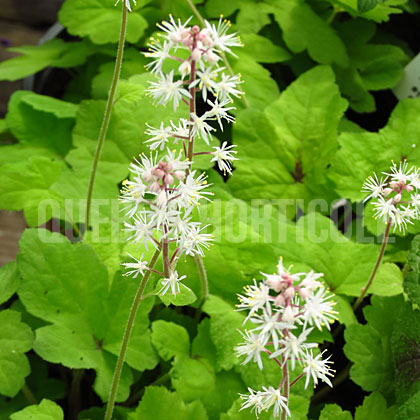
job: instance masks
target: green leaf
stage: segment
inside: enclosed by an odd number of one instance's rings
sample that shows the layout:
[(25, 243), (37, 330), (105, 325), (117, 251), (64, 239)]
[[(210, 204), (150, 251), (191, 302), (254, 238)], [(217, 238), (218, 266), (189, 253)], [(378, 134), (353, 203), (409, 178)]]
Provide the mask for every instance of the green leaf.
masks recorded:
[(169, 412), (171, 417), (175, 419), (192, 420), (207, 420), (208, 418), (204, 408), (199, 401), (195, 401), (189, 404), (184, 403), (179, 393), (175, 392), (172, 393), (165, 388), (149, 386), (147, 387), (143, 398), (134, 413), (129, 414), (129, 420), (166, 420)]
[(202, 357), (206, 359), (213, 365), (215, 365), (217, 361), (216, 348), (213, 343), (211, 338), (210, 327), (211, 323), (209, 318), (204, 318), (198, 326), (197, 334), (192, 343), (192, 347), (191, 352), (192, 356), (198, 356)]
[[(104, 44), (118, 41), (120, 32), (121, 20), (121, 7), (115, 7), (113, 2), (101, 0), (68, 0), (63, 5), (59, 13), (59, 20), (68, 30), (70, 34), (82, 37), (89, 37), (92, 42), (96, 44)], [(135, 43), (141, 38), (148, 24), (144, 17), (136, 11), (140, 6), (134, 6), (134, 13), (128, 13), (127, 20), (127, 31), (126, 38), (128, 42)]]
[(338, 194), (355, 202), (363, 199), (366, 194), (360, 191), (367, 177), (375, 172), (379, 175), (383, 171), (387, 172), (393, 161), (397, 162), (406, 159), (409, 164), (417, 165), (420, 160), (420, 134), (417, 129), (420, 119), (420, 100), (415, 100), (408, 98), (399, 102), (392, 113), (387, 125), (377, 133), (367, 133), (345, 132), (340, 135), (339, 140), (340, 148), (333, 159), (329, 176), (335, 183)]
[(22, 410), (18, 412), (11, 415), (10, 418), (12, 420), (63, 420), (64, 418), (63, 410), (57, 404), (52, 401), (45, 399), (43, 399), (39, 405), (35, 405), (29, 406)]
[(16, 262), (13, 261), (5, 265), (0, 268), (0, 304), (8, 301), (11, 296), (15, 293), (18, 287), (20, 280), (20, 275), (17, 267)]
[(387, 403), (384, 397), (378, 392), (375, 392), (370, 395), (364, 399), (362, 406), (357, 407), (355, 414), (355, 420), (394, 420), (394, 409), (387, 409)]
[(242, 315), (233, 310), (235, 309), (221, 299), (221, 298), (214, 296), (210, 296), (203, 306), (203, 311), (210, 316), (210, 330), (211, 338), (216, 348), (217, 355), (216, 370), (217, 372), (223, 369), (228, 370), (238, 364), (240, 360), (235, 356), (234, 347), (240, 342), (240, 336), (237, 330), (241, 327), (244, 319)]
[(420, 306), (420, 235), (417, 235), (413, 240), (411, 244), (411, 250), (408, 256), (408, 263), (410, 270), (405, 277), (403, 285), (405, 293), (406, 293), (410, 301)]
[(30, 328), (25, 324), (21, 322), (21, 317), (19, 313), (11, 310), (5, 310), (0, 312), (0, 393), (9, 397), (14, 397), (19, 391), (25, 383), (25, 378), (30, 374), (30, 367), (25, 353), (31, 350), (33, 341), (33, 334)]
[[(38, 226), (46, 222), (51, 219), (53, 212), (52, 208), (59, 198), (59, 196), (51, 190), (51, 187), (58, 178), (61, 171), (59, 162), (55, 162), (45, 157), (32, 157), (26, 161), (4, 165), (0, 169), (0, 195), (3, 208), (7, 210), (24, 210), (25, 218), (27, 222), (30, 226)], [(53, 206), (47, 204), (51, 202)], [(39, 206), (40, 202), (44, 205)]]
[(189, 336), (187, 331), (185, 328), (174, 323), (161, 320), (153, 322), (151, 327), (152, 329), (152, 342), (158, 353), (163, 360), (167, 361), (176, 356), (189, 354)]
[(0, 65), (0, 80), (4, 80), (13, 81), (21, 79), (38, 72), (48, 67), (66, 68), (79, 66), (85, 62), (88, 56), (95, 52), (86, 42), (65, 42), (60, 39), (54, 39), (46, 42), (39, 46), (26, 46), (10, 48), (9, 51), (22, 54), (22, 55), (2, 62)]
[(154, 292), (166, 306), (172, 305), (179, 306), (184, 306), (189, 305), (193, 303), (197, 300), (197, 296), (187, 285), (181, 284), (180, 288), (180, 292), (174, 296), (169, 289), (164, 295), (159, 294), (162, 289), (163, 285), (162, 286), (163, 278), (157, 284)]
[(273, 63), (285, 61), (289, 60), (291, 58), (291, 54), (287, 50), (272, 43), (269, 39), (257, 34), (253, 33), (254, 34), (245, 34), (241, 36), (241, 38), (245, 45), (243, 52), (248, 55), (252, 57), (257, 61), (263, 63)]
[(418, 420), (418, 416), (420, 411), (420, 391), (413, 395), (398, 408), (395, 414), (394, 420)]
[[(71, 368), (95, 369), (97, 373), (95, 389), (104, 401), (107, 397), (116, 361), (116, 356), (119, 352), (124, 329), (133, 298), (137, 289), (137, 281), (116, 275), (109, 290), (107, 270), (93, 250), (86, 244), (70, 244), (63, 236), (40, 230), (26, 230), (20, 242), (21, 252), (18, 257), (19, 269), (22, 275), (22, 281), (18, 293), (28, 312), (52, 324), (37, 330), (34, 349), (44, 359), (53, 363), (60, 363)], [(137, 370), (152, 369), (157, 365), (157, 357), (151, 344), (148, 315), (153, 305), (153, 298), (142, 301), (127, 352), (126, 363)], [(125, 365), (123, 372), (117, 398), (120, 401), (127, 398), (132, 380), (130, 369)]]
[[(339, 121), (345, 108), (345, 101), (341, 98), (337, 87), (334, 82), (334, 75), (330, 68), (322, 66), (313, 69), (302, 75), (284, 91), (278, 99), (266, 108), (265, 113), (252, 109), (241, 112), (234, 128), (234, 141), (238, 146), (238, 159), (235, 174), (229, 181), (229, 185), (236, 196), (248, 200), (260, 198), (265, 199), (304, 199), (307, 203), (312, 198), (318, 198), (322, 189), (327, 181), (324, 174), (325, 168), (330, 163), (337, 146), (337, 130)], [(289, 216), (294, 217), (293, 207), (289, 201)], [(317, 155), (317, 159), (312, 158)]]
[(302, 0), (269, 0), (269, 4), (273, 6), (272, 11), (276, 20), (283, 32), (283, 38), (289, 49), (296, 53), (299, 53), (307, 49), (311, 58), (317, 62), (323, 64), (330, 64), (335, 63), (341, 66), (347, 66), (348, 62), (348, 58), (344, 44), (333, 29), (329, 26), (327, 22), (315, 13), (307, 3)]
[(171, 372), (171, 381), (173, 388), (177, 391), (184, 401), (189, 402), (203, 398), (210, 393), (214, 392), (215, 388), (215, 374), (213, 369), (205, 359), (194, 359), (190, 358), (186, 355), (178, 355), (175, 358)]
[(77, 107), (71, 104), (51, 98), (45, 97), (26, 91), (17, 91), (12, 96), (10, 100), (8, 113), (6, 117), (6, 121), (11, 132), (19, 141), (22, 144), (53, 150), (58, 155), (63, 156), (67, 153), (71, 145), (71, 131), (74, 124), (73, 120)]
[(346, 411), (343, 411), (338, 405), (334, 404), (327, 404), (322, 410), (319, 420), (352, 420), (352, 416), (350, 412)]
[(386, 0), (358, 0), (357, 2), (358, 10), (363, 13), (364, 12), (366, 12), (376, 7), (378, 4), (385, 3)]
[(368, 306), (364, 310), (365, 317), (367, 321), (367, 325), (354, 324), (347, 327), (344, 334), (346, 343), (344, 347), (345, 355), (354, 363), (350, 372), (350, 376), (353, 381), (367, 391), (377, 391), (382, 392), (386, 396), (393, 392), (394, 379), (393, 374), (394, 370), (393, 367), (391, 351), (391, 339), (392, 331), (394, 326), (391, 317), (394, 318), (403, 304), (401, 296), (390, 298), (372, 298), (372, 306)]

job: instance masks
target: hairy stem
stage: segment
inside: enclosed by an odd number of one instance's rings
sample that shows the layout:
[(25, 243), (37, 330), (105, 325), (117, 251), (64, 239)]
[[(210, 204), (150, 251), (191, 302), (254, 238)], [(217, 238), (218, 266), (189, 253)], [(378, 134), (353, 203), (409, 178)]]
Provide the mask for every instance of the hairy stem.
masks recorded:
[(127, 25), (127, 15), (128, 11), (124, 0), (122, 3), (122, 16), (119, 42), (113, 77), (109, 93), (104, 116), (98, 139), (97, 145), (90, 175), (87, 198), (85, 223), (86, 222), (85, 231), (89, 229), (91, 206), (96, 174), (103, 146), (109, 125), (115, 96), (120, 75), (123, 58), (124, 49)]
[[(141, 301), (143, 293), (150, 277), (152, 271), (147, 271), (140, 283), (131, 308), (124, 333), (118, 358), (114, 372), (107, 407), (104, 419), (107, 420), (111, 420), (112, 415), (115, 404), (116, 397), (120, 378), (127, 349), (134, 324), (136, 315)], [(157, 249), (154, 254), (149, 265), (151, 269), (154, 267), (160, 254), (160, 249)]]
[(353, 307), (353, 311), (356, 311), (360, 305), (363, 299), (367, 293), (376, 275), (382, 261), (385, 252), (389, 237), (390, 230), (392, 222), (391, 218), (389, 218), (384, 235), (382, 244), (378, 258), (372, 271), (368, 281), (365, 286), (362, 290), (361, 294), (354, 304)]
[(167, 239), (164, 239), (162, 243), (163, 257), (163, 273), (165, 278), (169, 278), (170, 274), (170, 269), (171, 265), (169, 259), (169, 243)]
[[(289, 402), (290, 387), (289, 376), (288, 363), (286, 362), (283, 367), (283, 376), (284, 382), (282, 390), (282, 394), (286, 399), (287, 397), (287, 404), (286, 402), (287, 406)], [(286, 420), (287, 416), (287, 414), (286, 410), (283, 410), (281, 414), (281, 420)]]
[(202, 307), (209, 296), (209, 291), (207, 273), (204, 265), (203, 258), (199, 255), (195, 255), (194, 258), (197, 268), (201, 284), (201, 290), (202, 292), (200, 305), (197, 309), (195, 316), (196, 321), (199, 322), (201, 317)]

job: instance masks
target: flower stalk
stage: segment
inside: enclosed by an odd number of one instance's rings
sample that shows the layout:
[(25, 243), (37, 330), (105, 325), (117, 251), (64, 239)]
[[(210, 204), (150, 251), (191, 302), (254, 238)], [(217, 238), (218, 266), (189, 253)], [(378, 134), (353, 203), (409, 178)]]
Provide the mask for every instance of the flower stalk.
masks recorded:
[(85, 222), (85, 232), (89, 230), (91, 207), (93, 193), (97, 170), (104, 143), (108, 129), (115, 97), (120, 76), (124, 52), (125, 41), (127, 28), (127, 20), (128, 10), (127, 3), (125, 0), (122, 4), (122, 13), (120, 35), (114, 71), (111, 85), (106, 105), (104, 117), (100, 130), (96, 149), (92, 165), (88, 188), (86, 209)]

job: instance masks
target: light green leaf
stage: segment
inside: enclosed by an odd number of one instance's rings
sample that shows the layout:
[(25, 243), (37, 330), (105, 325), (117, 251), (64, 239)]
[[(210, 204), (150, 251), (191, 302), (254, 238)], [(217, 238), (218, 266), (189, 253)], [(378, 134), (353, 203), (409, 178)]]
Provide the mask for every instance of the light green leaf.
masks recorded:
[[(71, 104), (46, 97), (25, 91), (16, 91), (10, 99), (8, 113), (6, 117), (6, 121), (11, 132), (18, 140), (22, 144), (53, 150), (58, 156), (64, 156), (70, 148), (71, 144), (71, 131), (74, 124), (73, 118), (76, 108)], [(52, 112), (54, 107), (56, 108), (55, 114)]]
[(30, 374), (30, 367), (25, 353), (31, 350), (33, 341), (33, 334), (29, 326), (21, 322), (21, 316), (18, 312), (10, 310), (5, 310), (0, 312), (0, 393), (9, 397), (14, 397), (19, 391), (25, 383), (25, 378)]
[(86, 42), (65, 42), (60, 39), (53, 39), (39, 46), (26, 46), (10, 48), (9, 51), (23, 54), (22, 55), (2, 62), (0, 65), (0, 80), (4, 80), (13, 81), (22, 79), (43, 69), (49, 67), (65, 68), (78, 66), (84, 63), (89, 55), (95, 52)]
[(210, 317), (210, 330), (211, 338), (216, 348), (217, 356), (216, 371), (223, 369), (228, 370), (238, 364), (240, 360), (235, 356), (234, 347), (237, 346), (240, 340), (240, 336), (237, 329), (241, 328), (244, 317), (233, 310), (235, 309), (225, 302), (220, 298), (215, 296), (210, 296), (203, 306), (203, 311), (207, 313)]
[[(107, 270), (95, 253), (87, 244), (70, 244), (64, 237), (41, 230), (26, 230), (20, 242), (21, 252), (18, 258), (19, 269), (22, 274), (22, 281), (18, 293), (28, 312), (52, 324), (38, 329), (34, 349), (44, 359), (53, 363), (60, 363), (71, 368), (95, 369), (97, 373), (95, 388), (105, 402), (108, 395), (113, 370), (120, 347), (124, 329), (133, 298), (137, 289), (137, 281), (116, 275), (109, 291)], [(151, 369), (156, 366), (157, 358), (152, 346), (148, 326), (148, 313), (153, 305), (153, 299), (142, 301), (127, 352), (126, 363), (138, 370)], [(127, 399), (132, 379), (130, 370), (126, 365), (122, 373), (122, 382), (117, 397), (119, 401)]]
[(328, 24), (328, 23), (315, 13), (307, 3), (302, 0), (269, 0), (269, 4), (273, 5), (272, 12), (276, 20), (283, 32), (283, 37), (285, 42), (289, 49), (296, 53), (302, 52), (307, 48), (310, 57), (319, 63), (324, 64), (330, 64), (335, 63), (341, 66), (346, 66), (348, 63), (348, 58), (344, 44), (333, 29)]
[(45, 399), (44, 399), (39, 403), (41, 404), (29, 406), (22, 410), (11, 415), (9, 419), (13, 420), (63, 420), (64, 418), (63, 410), (55, 402)]
[(195, 401), (189, 404), (185, 404), (178, 392), (174, 392), (172, 393), (164, 387), (153, 387), (151, 386), (146, 388), (145, 394), (134, 413), (129, 414), (129, 420), (168, 420), (168, 412), (173, 419), (194, 420), (207, 420), (208, 418), (204, 408), (199, 401)]
[(418, 420), (418, 416), (420, 411), (420, 391), (419, 391), (413, 395), (398, 408), (395, 414), (394, 420)]
[[(118, 41), (120, 32), (121, 20), (121, 7), (115, 7), (113, 2), (102, 0), (68, 0), (63, 5), (59, 13), (59, 20), (68, 30), (70, 34), (84, 37), (88, 36), (93, 43), (98, 44), (104, 44)], [(134, 13), (128, 13), (127, 22), (127, 31), (126, 38), (128, 42), (135, 43), (140, 39), (148, 25), (148, 23), (140, 13), (136, 11), (140, 6), (134, 6)]]
[(273, 63), (285, 61), (289, 60), (291, 58), (291, 54), (287, 50), (272, 43), (269, 39), (255, 33), (251, 33), (242, 35), (241, 38), (245, 45), (243, 52), (248, 55), (252, 57), (257, 61), (263, 63)]
[(352, 416), (350, 412), (346, 411), (343, 411), (338, 405), (334, 404), (327, 404), (322, 410), (319, 420), (352, 420)]
[(384, 397), (378, 392), (375, 392), (370, 395), (364, 399), (362, 406), (357, 407), (355, 414), (355, 420), (394, 420), (394, 409), (387, 409), (387, 403)]
[[(48, 203), (50, 202), (54, 204), (59, 200), (59, 196), (51, 190), (51, 187), (58, 178), (61, 171), (61, 164), (44, 157), (31, 157), (26, 161), (4, 165), (0, 169), (0, 195), (3, 208), (7, 210), (24, 210), (25, 218), (27, 222), (30, 226), (38, 226), (50, 220), (53, 214), (52, 208)], [(38, 205), (43, 202), (43, 206)]]
[(161, 320), (157, 320), (152, 323), (152, 342), (157, 351), (162, 359), (166, 361), (170, 360), (173, 356), (185, 355), (189, 355), (189, 335), (185, 328), (172, 322), (169, 322)]
[(20, 280), (20, 275), (17, 267), (16, 262), (13, 261), (5, 265), (0, 268), (0, 304), (8, 301), (11, 296), (15, 293), (18, 287)]

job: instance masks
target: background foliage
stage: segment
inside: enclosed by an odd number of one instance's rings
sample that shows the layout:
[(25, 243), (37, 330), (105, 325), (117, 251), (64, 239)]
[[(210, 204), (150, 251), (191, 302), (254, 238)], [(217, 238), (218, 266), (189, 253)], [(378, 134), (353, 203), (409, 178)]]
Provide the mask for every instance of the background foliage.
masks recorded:
[[(320, 335), (313, 338), (334, 353), (338, 372), (347, 372), (351, 361), (350, 377), (327, 396), (322, 390), (308, 391), (293, 388), (290, 404), (293, 419), (417, 420), (420, 409), (420, 332), (419, 237), (414, 238), (419, 226), (410, 227), (407, 237), (396, 237), (372, 286), (372, 303), (354, 316), (350, 304), (366, 282), (380, 249), (376, 243), (366, 243), (351, 232), (377, 236), (385, 229), (362, 210), (360, 186), (368, 175), (388, 169), (391, 160), (420, 164), (420, 101), (410, 98), (397, 102), (390, 91), (403, 76), (403, 68), (417, 52), (418, 44), (396, 27), (402, 22), (414, 30), (419, 20), (419, 8), (413, 0), (211, 0), (194, 2), (205, 19), (217, 19), (221, 13), (230, 19), (246, 45), (230, 65), (242, 75), (246, 101), (237, 100), (237, 123), (231, 132), (216, 132), (219, 140), (227, 139), (238, 146), (238, 158), (234, 176), (226, 181), (217, 171), (200, 161), (197, 166), (207, 171), (219, 201), (201, 210), (200, 217), (210, 220), (217, 240), (205, 261), (212, 295), (199, 314), (196, 301), (186, 308), (169, 306), (152, 296), (142, 302), (130, 344), (118, 394), (117, 419), (136, 420), (187, 419), (249, 420), (255, 415), (239, 410), (238, 393), (278, 381), (278, 371), (240, 365), (232, 350), (240, 339), (236, 329), (242, 324), (242, 314), (233, 311), (236, 295), (260, 271), (273, 271), (279, 254), (298, 269), (312, 269), (325, 273), (325, 281), (335, 293), (345, 336)], [(120, 213), (114, 203), (132, 157), (145, 151), (145, 122), (153, 125), (176, 118), (170, 109), (155, 108), (144, 94), (147, 79), (143, 54), (149, 36), (154, 34), (156, 22), (172, 14), (183, 19), (193, 14), (185, 0), (138, 1), (128, 20), (127, 44), (117, 102), (114, 107), (94, 191), (94, 198), (106, 200), (93, 210), (92, 228), (80, 244), (79, 232), (84, 230), (84, 207), (91, 164), (104, 111), (119, 34), (120, 10), (111, 0), (65, 0), (58, 17), (65, 28), (61, 36), (38, 46), (13, 48), (21, 55), (0, 64), (0, 80), (17, 80), (49, 68), (67, 70), (52, 75), (64, 79), (54, 98), (41, 92), (19, 91), (12, 96), (6, 118), (0, 121), (0, 205), (5, 210), (23, 210), (29, 228), (41, 227), (52, 219), (58, 222), (58, 233), (28, 229), (21, 238), (18, 260), (0, 268), (0, 419), (101, 419), (128, 312), (137, 286), (137, 280), (122, 276), (120, 265), (128, 251), (134, 252), (120, 233)], [(333, 219), (327, 210), (307, 208), (309, 200), (321, 198), (332, 204), (346, 198), (348, 210)], [(181, 262), (194, 294), (201, 294), (194, 264)], [(292, 199), (287, 209), (268, 201), (256, 210), (251, 200)], [(261, 218), (269, 222), (269, 231), (260, 229)], [(327, 240), (313, 241), (327, 229)], [(64, 210), (71, 199), (74, 211)], [(156, 282), (154, 278), (147, 292), (152, 292)], [(49, 199), (51, 206), (38, 206)]]

